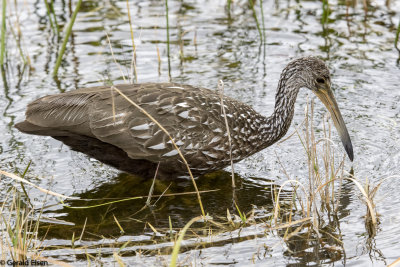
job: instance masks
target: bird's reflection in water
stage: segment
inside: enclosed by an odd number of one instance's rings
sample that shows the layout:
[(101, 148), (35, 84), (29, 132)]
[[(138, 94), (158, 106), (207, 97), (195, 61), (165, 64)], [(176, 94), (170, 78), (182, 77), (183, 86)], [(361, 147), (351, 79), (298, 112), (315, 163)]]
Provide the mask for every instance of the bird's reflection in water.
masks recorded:
[[(146, 206), (146, 200), (152, 180), (129, 174), (122, 173), (111, 180), (93, 189), (77, 195), (81, 200), (68, 201), (66, 204), (74, 207), (95, 205), (129, 197), (144, 196), (141, 198), (88, 209), (73, 209), (64, 207), (56, 211), (48, 211), (45, 215), (49, 217), (54, 215), (59, 219), (75, 225), (51, 225), (50, 230), (47, 226), (42, 229), (42, 234), (47, 233), (46, 239), (53, 238), (69, 240), (73, 234), (81, 233), (86, 221), (83, 240), (88, 241), (96, 241), (106, 238), (116, 238), (124, 236), (134, 240), (144, 235), (154, 235), (153, 231), (148, 227), (148, 222), (161, 232), (168, 232), (170, 219), (174, 229), (181, 229), (191, 219), (201, 214), (197, 199), (191, 180), (179, 179), (174, 181), (156, 180), (153, 195), (165, 195), (157, 201), (158, 197), (153, 197), (151, 203), (157, 203), (151, 207)], [(299, 229), (300, 225), (296, 225), (276, 231), (286, 245), (285, 256), (289, 258), (289, 266), (308, 262), (312, 260), (321, 264), (339, 261), (346, 262), (346, 257), (340, 225), (341, 220), (349, 216), (351, 211), (348, 207), (354, 194), (354, 187), (352, 183), (343, 182), (339, 203), (339, 209), (335, 212), (321, 213), (318, 219), (319, 229), (319, 237), (311, 224), (305, 224)], [(231, 173), (220, 171), (201, 177), (196, 180), (199, 190), (205, 192), (201, 194), (204, 207), (207, 213), (217, 220), (226, 217), (228, 208), (232, 214), (238, 214), (234, 201), (243, 213), (247, 213), (255, 208), (259, 213), (265, 215), (264, 224), (262, 219), (256, 222), (265, 226), (266, 231), (271, 221), (269, 216), (273, 213), (273, 196), (279, 188), (276, 184), (264, 178), (249, 177), (245, 178), (236, 175), (236, 181), (237, 189), (233, 192), (231, 184)], [(262, 232), (254, 235), (254, 238), (269, 235), (270, 231)], [(282, 198), (291, 199), (291, 191), (285, 191)], [(298, 215), (297, 220), (301, 217), (301, 212), (292, 210), (293, 217)], [(139, 241), (138, 246), (151, 241)], [(96, 199), (91, 201), (87, 201), (82, 199)], [(284, 215), (281, 223), (285, 223)], [(248, 236), (244, 239), (253, 239)], [(281, 208), (285, 205), (282, 201)], [(239, 237), (238, 242), (243, 239)]]
[[(56, 238), (70, 239), (73, 232), (81, 231), (86, 219), (86, 232), (94, 231), (99, 232), (103, 236), (119, 236), (121, 231), (114, 218), (115, 216), (126, 234), (133, 235), (143, 234), (146, 222), (158, 228), (169, 228), (169, 217), (174, 228), (181, 228), (191, 219), (201, 214), (196, 194), (194, 192), (192, 181), (187, 179), (177, 179), (173, 181), (163, 180), (156, 180), (151, 204), (157, 203), (151, 207), (146, 207), (146, 200), (153, 180), (125, 173), (121, 173), (113, 179), (91, 190), (75, 195), (81, 199), (96, 199), (92, 201), (81, 200), (65, 201), (66, 205), (76, 207), (97, 205), (125, 198), (142, 196), (142, 198), (130, 200), (88, 209), (73, 209), (66, 207), (51, 212), (50, 216), (54, 216), (59, 219), (75, 225), (71, 227), (65, 225), (59, 226), (52, 226), (47, 236)], [(233, 193), (230, 173), (224, 171), (220, 171), (205, 175), (196, 180), (199, 191), (205, 191), (200, 195), (206, 212), (212, 217), (226, 217), (227, 209), (237, 214), (234, 200), (242, 212), (249, 212), (255, 205), (272, 211), (273, 203), (271, 196), (271, 186), (276, 187), (272, 182), (264, 178), (243, 178), (236, 174), (236, 188)], [(159, 195), (164, 195), (158, 201)]]

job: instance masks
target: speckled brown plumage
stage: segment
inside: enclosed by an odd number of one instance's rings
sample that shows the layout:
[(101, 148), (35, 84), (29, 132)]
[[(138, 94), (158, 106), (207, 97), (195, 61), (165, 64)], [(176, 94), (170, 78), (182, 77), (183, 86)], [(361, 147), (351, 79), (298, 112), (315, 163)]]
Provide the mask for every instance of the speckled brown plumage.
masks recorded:
[[(143, 113), (126, 100), (116, 90), (104, 86), (80, 89), (61, 94), (46, 96), (29, 104), (25, 121), (15, 126), (24, 133), (51, 136), (62, 141), (76, 150), (125, 171), (137, 173), (148, 167), (153, 168), (159, 161), (162, 173), (186, 174), (186, 168), (167, 135)], [(175, 83), (146, 83), (142, 84), (122, 85), (114, 86), (154, 117), (171, 135), (195, 174), (200, 174), (223, 168), (230, 163), (228, 136), (222, 111), (220, 94), (213, 90)], [(264, 117), (247, 105), (224, 95), (223, 100), (232, 139), (232, 158), (235, 163), (269, 146), (281, 138), (287, 131), (293, 118), (294, 104), (298, 91), (302, 87), (313, 89), (316, 77), (323, 77), (330, 83), (328, 70), (323, 62), (311, 57), (291, 61), (282, 73), (276, 96), (275, 112), (269, 117)]]

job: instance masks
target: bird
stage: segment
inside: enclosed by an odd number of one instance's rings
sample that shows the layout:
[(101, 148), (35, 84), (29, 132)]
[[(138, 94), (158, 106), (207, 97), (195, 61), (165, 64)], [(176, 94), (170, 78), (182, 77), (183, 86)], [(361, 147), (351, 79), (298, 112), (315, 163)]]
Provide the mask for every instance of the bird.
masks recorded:
[(180, 83), (145, 83), (90, 87), (42, 97), (28, 104), (25, 120), (15, 125), (17, 129), (26, 134), (49, 136), (61, 141), (76, 151), (84, 153), (104, 163), (126, 172), (151, 177), (157, 168), (161, 176), (174, 177), (188, 175), (187, 164), (193, 174), (198, 176), (221, 169), (231, 164), (231, 160), (235, 163), (270, 146), (279, 140), (286, 134), (293, 119), (295, 103), (299, 90), (304, 87), (310, 90), (323, 102), (329, 112), (350, 160), (354, 159), (352, 142), (331, 88), (331, 81), (329, 69), (323, 61), (315, 57), (309, 56), (295, 59), (288, 63), (281, 73), (276, 92), (274, 110), (270, 116), (263, 116), (248, 105), (222, 94), (218, 91)]

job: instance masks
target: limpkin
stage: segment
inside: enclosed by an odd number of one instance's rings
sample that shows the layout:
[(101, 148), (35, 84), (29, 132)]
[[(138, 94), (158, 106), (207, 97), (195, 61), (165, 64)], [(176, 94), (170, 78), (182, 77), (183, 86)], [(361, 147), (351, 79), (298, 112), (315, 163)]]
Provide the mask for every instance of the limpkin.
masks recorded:
[[(121, 95), (121, 92), (146, 111), (168, 131), (187, 161), (193, 173), (198, 175), (220, 169), (230, 164), (230, 148), (225, 119), (221, 105), (221, 96), (219, 92), (199, 87), (175, 83), (145, 83), (141, 84), (127, 84), (115, 86), (120, 92), (108, 86), (84, 88), (64, 93), (42, 97), (29, 104), (26, 113), (26, 120), (15, 125), (19, 130), (25, 133), (52, 137), (61, 141), (75, 150), (86, 154), (123, 171), (152, 176), (158, 163), (160, 172), (172, 176), (186, 173), (187, 169), (165, 132), (146, 115)], [(303, 57), (292, 61), (285, 67), (281, 74), (275, 98), (275, 109), (271, 116), (265, 117), (247, 105), (229, 97), (223, 95), (223, 103), (230, 131), (233, 162), (237, 162), (273, 144), (286, 134), (293, 118), (295, 101), (300, 88), (308, 88), (319, 97), (329, 111), (349, 158), (353, 161), (353, 148), (348, 132), (331, 89), (331, 83), (329, 71), (323, 61), (314, 57)]]

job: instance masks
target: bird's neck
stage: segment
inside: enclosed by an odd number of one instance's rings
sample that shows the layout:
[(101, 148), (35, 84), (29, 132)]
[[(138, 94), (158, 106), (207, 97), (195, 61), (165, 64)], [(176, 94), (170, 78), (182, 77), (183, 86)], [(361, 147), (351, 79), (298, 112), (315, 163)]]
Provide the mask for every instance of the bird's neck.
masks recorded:
[(283, 137), (287, 132), (293, 119), (295, 103), (299, 89), (302, 87), (303, 81), (298, 75), (290, 73), (290, 70), (287, 70), (282, 73), (280, 81), (277, 90), (275, 98), (275, 108), (273, 114), (269, 117), (265, 118), (264, 128), (262, 126), (262, 137), (266, 146), (268, 146), (274, 143)]

